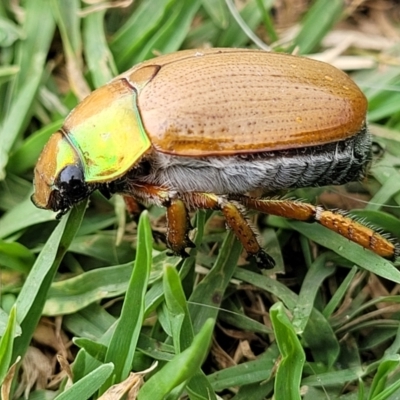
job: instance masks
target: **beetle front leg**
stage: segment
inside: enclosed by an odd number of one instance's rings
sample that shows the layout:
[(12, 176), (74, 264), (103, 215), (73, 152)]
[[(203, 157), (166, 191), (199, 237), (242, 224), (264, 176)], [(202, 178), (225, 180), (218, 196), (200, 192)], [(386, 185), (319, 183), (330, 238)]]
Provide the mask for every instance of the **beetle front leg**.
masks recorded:
[(233, 231), (242, 244), (249, 256), (254, 256), (259, 267), (265, 269), (269, 269), (275, 267), (275, 262), (261, 247), (253, 230), (244, 216), (237, 206), (233, 203), (228, 201), (223, 197), (208, 193), (191, 192), (184, 195), (185, 201), (193, 207), (207, 209), (217, 209), (221, 210), (225, 217), (227, 224)]

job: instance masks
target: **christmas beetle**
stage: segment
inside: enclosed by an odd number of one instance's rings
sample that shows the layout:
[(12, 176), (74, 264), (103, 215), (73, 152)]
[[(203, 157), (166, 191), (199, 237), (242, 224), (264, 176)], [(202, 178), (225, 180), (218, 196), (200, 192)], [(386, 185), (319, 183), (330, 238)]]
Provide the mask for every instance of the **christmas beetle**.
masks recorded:
[(190, 228), (187, 209), (221, 209), (229, 227), (235, 232), (249, 255), (255, 256), (261, 265), (272, 266), (274, 261), (260, 246), (252, 229), (243, 214), (245, 208), (304, 221), (316, 221), (386, 258), (396, 256), (396, 246), (380, 234), (342, 214), (293, 200), (258, 197), (251, 193), (303, 187), (343, 184), (363, 177), (371, 155), (371, 137), (366, 126), (367, 101), (360, 89), (347, 75), (328, 64), (296, 56), (245, 49), (185, 50), (155, 58), (133, 67), (87, 97), (68, 115), (62, 128), (52, 135), (42, 152), (35, 169), (33, 202), (36, 206), (63, 214), (97, 189), (107, 196), (118, 193), (125, 197), (127, 205), (132, 209), (136, 202), (166, 206), (168, 224), (167, 243), (176, 254), (186, 255), (185, 248), (193, 246), (187, 235)]

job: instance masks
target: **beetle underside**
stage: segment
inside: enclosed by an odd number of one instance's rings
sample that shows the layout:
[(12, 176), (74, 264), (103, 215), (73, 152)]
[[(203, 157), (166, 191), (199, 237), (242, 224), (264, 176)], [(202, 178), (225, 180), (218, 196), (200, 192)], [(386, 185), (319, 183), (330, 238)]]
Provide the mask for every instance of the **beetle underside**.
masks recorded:
[(138, 168), (133, 170), (128, 175), (128, 179), (139, 181), (181, 192), (204, 192), (220, 194), (243, 194), (257, 190), (264, 192), (297, 188), (332, 185), (339, 185), (352, 181), (356, 181), (363, 178), (370, 159), (371, 137), (365, 126), (358, 134), (343, 141), (305, 148), (257, 153), (252, 153), (244, 155), (195, 158), (173, 156), (155, 151), (150, 154)]
[[(185, 248), (193, 246), (188, 237), (188, 232), (191, 228), (187, 209), (212, 209), (221, 210), (225, 217), (227, 224), (235, 233), (242, 243), (248, 254), (256, 257), (258, 264), (264, 267), (272, 267), (274, 263), (270, 256), (260, 246), (253, 230), (244, 216), (243, 210), (250, 209), (303, 221), (318, 222), (384, 257), (392, 257), (396, 250), (394, 245), (388, 240), (374, 231), (338, 212), (327, 211), (319, 207), (293, 200), (250, 197), (246, 194), (260, 188), (264, 192), (273, 190), (334, 184), (341, 184), (363, 178), (370, 155), (370, 135), (364, 127), (359, 134), (342, 142), (298, 150), (279, 151), (238, 156), (198, 158), (170, 156), (154, 151), (149, 155), (123, 178), (106, 186), (110, 192), (123, 194), (125, 198), (135, 199), (142, 203), (166, 206), (168, 224), (167, 243), (174, 252), (182, 256), (186, 255)], [(128, 200), (128, 208), (132, 209), (132, 200)]]

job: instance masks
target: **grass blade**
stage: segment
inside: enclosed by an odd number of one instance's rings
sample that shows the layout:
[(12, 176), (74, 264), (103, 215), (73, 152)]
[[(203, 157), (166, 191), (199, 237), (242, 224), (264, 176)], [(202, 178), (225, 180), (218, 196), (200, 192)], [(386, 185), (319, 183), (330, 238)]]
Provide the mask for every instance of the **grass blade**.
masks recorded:
[(295, 331), (287, 316), (282, 303), (276, 303), (271, 308), (270, 313), (275, 335), (276, 341), (280, 351), (282, 358), (279, 363), (276, 374), (275, 383), (275, 400), (285, 400), (290, 399), (292, 400), (301, 399), (300, 392), (300, 385), (303, 367), (305, 360), (305, 354), (300, 342), (296, 335)]
[(49, 288), (56, 272), (61, 262), (81, 223), (87, 203), (83, 201), (80, 205), (72, 209), (70, 213), (61, 220), (41, 252), (34, 265), (20, 292), (16, 302), (17, 314), (17, 320), (20, 324), (22, 329), (22, 335), (15, 340), (13, 352), (13, 361), (18, 356), (23, 356), (31, 340), (34, 331), (41, 316)]
[(100, 366), (96, 369), (88, 374), (70, 387), (56, 397), (55, 400), (77, 400), (75, 399), (84, 400), (90, 398), (99, 388), (113, 372), (114, 368), (113, 363), (109, 363)]
[(16, 307), (14, 306), (11, 310), (8, 321), (6, 329), (0, 340), (0, 386), (2, 385), (10, 367), (11, 363), (13, 345), (16, 329)]
[(151, 230), (147, 213), (142, 213), (139, 221), (138, 232), (137, 253), (135, 263), (126, 294), (124, 303), (119, 320), (109, 345), (106, 357), (106, 362), (112, 362), (115, 366), (113, 377), (110, 377), (102, 387), (101, 391), (103, 392), (111, 385), (113, 381), (119, 382), (127, 377), (131, 369), (134, 353), (144, 317), (144, 300), (150, 274), (151, 262), (152, 241)]
[(242, 249), (233, 233), (230, 231), (226, 237), (222, 246), (217, 260), (213, 268), (195, 289), (189, 300), (190, 303), (189, 308), (191, 314), (195, 333), (198, 332), (206, 320), (210, 318), (216, 319), (223, 299), (224, 293), (232, 276), (236, 269), (237, 261), (242, 251)]
[(140, 390), (138, 396), (138, 400), (161, 400), (175, 388), (197, 373), (205, 358), (205, 354), (204, 349), (209, 348), (214, 324), (214, 320), (208, 319), (204, 324), (200, 331), (194, 338), (191, 346), (176, 356), (146, 382)]

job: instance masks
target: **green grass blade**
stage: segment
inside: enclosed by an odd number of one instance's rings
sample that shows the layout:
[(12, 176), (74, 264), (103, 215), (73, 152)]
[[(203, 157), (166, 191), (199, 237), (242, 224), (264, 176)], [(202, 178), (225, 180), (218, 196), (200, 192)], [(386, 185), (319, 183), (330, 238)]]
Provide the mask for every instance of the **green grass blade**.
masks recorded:
[(0, 240), (0, 265), (8, 268), (11, 270), (18, 271), (25, 274), (28, 274), (35, 260), (33, 253), (20, 243), (16, 242), (9, 242)]
[(12, 65), (8, 66), (1, 66), (0, 69), (0, 84), (2, 84), (10, 80), (16, 76), (20, 70), (19, 66), (15, 65)]
[(307, 54), (313, 52), (326, 34), (330, 31), (333, 25), (338, 22), (343, 13), (344, 5), (344, 0), (316, 0), (306, 15), (302, 22), (302, 27), (295, 39), (293, 48), (298, 46), (300, 54)]
[[(249, 27), (244, 19), (236, 8), (232, 0), (225, 0), (231, 14), (236, 22), (239, 26), (243, 33), (257, 46), (261, 49), (268, 51), (272, 49), (267, 45), (255, 34), (253, 28)], [(257, 10), (258, 12), (258, 7)]]
[(269, 1), (268, 6), (264, 0), (257, 0), (257, 4), (259, 9), (260, 9), (262, 16), (264, 27), (269, 36), (271, 42), (276, 42), (279, 38), (275, 28), (274, 27), (271, 15), (270, 16), (272, 5), (273, 7), (273, 2)]
[(248, 385), (259, 382), (263, 382), (272, 378), (275, 371), (276, 361), (279, 357), (279, 351), (277, 345), (273, 344), (262, 354), (255, 360), (242, 363), (235, 366), (218, 371), (208, 376), (208, 378), (214, 390), (221, 391), (230, 387)]
[(100, 343), (84, 338), (76, 338), (74, 341), (75, 344), (82, 349), (83, 349), (92, 357), (101, 362), (104, 362), (106, 356), (107, 348), (106, 346)]
[(273, 392), (273, 385), (274, 381), (272, 380), (265, 382), (258, 382), (254, 384), (247, 385), (240, 387), (238, 393), (231, 400), (246, 400), (250, 399), (255, 400), (263, 400), (267, 398), (270, 398)]
[[(390, 199), (400, 192), (400, 185), (396, 175), (391, 175), (383, 182), (381, 187), (374, 195), (371, 199), (367, 207), (368, 210), (372, 210), (380, 208), (384, 205), (387, 204)], [(394, 173), (395, 168), (393, 168)]]
[(276, 296), (279, 300), (283, 302), (287, 308), (291, 311), (295, 309), (298, 300), (298, 296), (286, 286), (282, 283), (270, 277), (249, 271), (245, 270), (246, 269), (237, 268), (234, 274), (234, 278), (241, 280)]
[(229, 298), (222, 303), (222, 307), (219, 313), (219, 319), (232, 326), (237, 328), (241, 330), (248, 331), (256, 333), (264, 334), (268, 334), (272, 333), (271, 328), (262, 323), (255, 320), (245, 315), (242, 310), (235, 307), (229, 302)]
[(84, 46), (83, 46), (85, 57), (93, 82), (95, 89), (105, 84), (113, 78), (118, 72), (114, 62), (113, 57), (106, 41), (104, 26), (103, 27), (105, 10), (89, 14), (83, 19), (83, 38)]
[(176, 356), (146, 382), (140, 390), (138, 396), (138, 400), (161, 400), (175, 388), (196, 374), (205, 359), (206, 353), (203, 349), (208, 349), (211, 339), (214, 323), (212, 319), (206, 321), (198, 334), (194, 338), (191, 346)]
[(314, 308), (311, 314), (302, 336), (304, 344), (312, 353), (314, 361), (329, 368), (331, 368), (337, 360), (340, 352), (340, 346), (339, 341), (332, 328), (330, 323), (319, 311)]
[(100, 340), (113, 325), (116, 321), (116, 318), (110, 314), (102, 307), (98, 304), (93, 304), (76, 313), (67, 315), (63, 319), (64, 324), (68, 330), (78, 337), (84, 337), (93, 340)]
[(8, 114), (6, 116), (3, 123), (0, 127), (0, 140), (1, 144), (0, 149), (0, 180), (5, 179), (5, 168), (8, 162), (8, 155), (12, 148), (14, 143), (18, 137), (23, 128), (25, 121), (20, 115), (29, 115), (32, 106), (32, 102), (37, 92), (41, 78), (41, 75), (38, 74), (33, 76), (31, 80), (18, 92)]
[(351, 261), (355, 264), (377, 275), (395, 282), (400, 283), (400, 272), (394, 267), (392, 263), (384, 259), (371, 251), (365, 249), (359, 245), (352, 242), (336, 233), (316, 224), (309, 224), (296, 221), (286, 221), (290, 226), (313, 241), (336, 252), (340, 255)]
[[(368, 396), (368, 400), (378, 400), (378, 399), (382, 400), (387, 398), (386, 396), (382, 396), (384, 390), (389, 376), (394, 370), (396, 368), (400, 365), (400, 358), (398, 355), (394, 355), (382, 361), (379, 365), (371, 385), (370, 391)], [(400, 385), (397, 385), (399, 389)]]
[[(164, 289), (166, 305), (168, 312), (168, 319), (170, 323), (176, 355), (180, 353), (191, 345), (194, 336), (193, 329), (188, 307), (179, 276), (175, 268), (171, 267), (166, 267), (164, 277)], [(216, 398), (207, 379), (203, 373), (200, 371), (192, 377), (188, 383), (186, 389), (190, 395), (190, 398), (197, 399), (202, 399), (211, 400)], [(206, 348), (205, 350), (205, 355), (206, 357)]]
[(81, 20), (79, 16), (80, 4), (80, 0), (70, 0), (66, 2), (62, 0), (52, 0), (52, 8), (61, 36), (66, 59), (67, 76), (72, 92), (80, 99), (82, 99), (90, 93), (90, 89), (83, 75), (82, 42), (80, 24), (81, 24)]
[(225, 29), (228, 27), (229, 19), (229, 13), (224, 0), (202, 0), (202, 5), (208, 14), (215, 25), (220, 29)]
[(22, 133), (26, 123), (31, 115), (34, 99), (40, 84), (45, 62), (48, 52), (55, 27), (55, 23), (47, 0), (39, 0), (32, 2), (26, 2), (25, 15), (23, 28), (26, 39), (18, 43), (16, 51), (17, 55), (19, 72), (11, 84), (8, 96), (8, 100), (5, 105), (3, 112), (4, 118), (0, 123), (0, 180), (4, 179), (5, 175), (4, 169), (7, 163), (8, 155), (17, 139)]
[[(15, 299), (15, 297), (10, 295), (4, 295), (0, 300), (2, 300), (2, 307), (4, 308), (0, 308), (0, 337), (4, 335), (8, 325), (10, 316), (9, 315), (11, 312), (12, 307), (14, 307)], [(16, 325), (16, 331), (15, 335), (18, 336), (21, 334), (21, 330), (19, 325)]]
[(343, 299), (358, 269), (357, 267), (353, 267), (349, 272), (332, 297), (328, 303), (325, 307), (322, 313), (325, 318), (329, 318), (337, 307), (339, 306), (339, 304)]
[(10, 312), (6, 329), (0, 340), (0, 387), (4, 380), (11, 365), (12, 352), (14, 339), (16, 331), (16, 307), (14, 306)]
[(293, 316), (292, 325), (297, 334), (302, 334), (308, 322), (310, 316), (313, 309), (314, 301), (321, 285), (326, 278), (334, 273), (335, 269), (330, 266), (328, 262), (329, 258), (329, 253), (324, 253), (313, 262), (306, 275), (303, 282), (296, 307), (293, 312)]
[(52, 133), (56, 132), (62, 125), (62, 121), (59, 120), (49, 124), (27, 138), (23, 143), (15, 152), (11, 153), (7, 167), (7, 173), (20, 174), (24, 173), (35, 166), (40, 154)]
[(172, 335), (174, 342), (175, 351), (177, 354), (189, 347), (192, 342), (194, 335), (193, 329), (187, 304), (179, 276), (175, 269), (171, 267), (166, 267), (164, 275), (164, 289), (166, 305), (168, 312), (168, 317), (171, 325)]
[(33, 205), (30, 197), (26, 198), (16, 206), (12, 208), (9, 212), (5, 213), (0, 220), (0, 238), (6, 238), (13, 234), (38, 223), (49, 221), (54, 221), (56, 217), (56, 213), (50, 212), (51, 211), (44, 212)]
[(51, 0), (54, 15), (57, 21), (57, 24), (61, 35), (64, 48), (67, 58), (76, 56), (80, 57), (80, 52), (82, 48), (82, 43), (80, 31), (81, 19), (79, 15), (80, 8), (80, 4), (79, 0), (70, 0), (67, 2), (60, 0)]
[(219, 312), (221, 303), (226, 289), (231, 278), (236, 269), (237, 262), (242, 250), (241, 246), (231, 230), (226, 237), (220, 251), (216, 262), (212, 269), (194, 290), (189, 300), (190, 303), (189, 308), (192, 319), (195, 332), (199, 332), (205, 321), (210, 318), (216, 319)]
[(85, 376), (77, 382), (56, 397), (55, 400), (82, 400), (89, 399), (100, 387), (112, 373), (114, 368), (113, 363), (109, 363), (100, 366), (96, 369)]
[(17, 319), (21, 326), (22, 330), (22, 335), (15, 340), (13, 352), (13, 361), (18, 355), (23, 356), (29, 344), (42, 312), (50, 285), (59, 266), (82, 221), (87, 202), (83, 202), (72, 210), (69, 214), (62, 219), (43, 248), (35, 263), (20, 292), (16, 302), (17, 312)]
[(142, 60), (154, 57), (154, 51), (164, 54), (178, 50), (185, 38), (190, 28), (194, 16), (200, 5), (200, 0), (185, 1), (181, 0), (176, 0), (167, 16), (155, 34), (146, 43), (137, 55), (137, 60)]
[(92, 270), (62, 281), (53, 283), (49, 291), (44, 310), (44, 315), (61, 315), (76, 312), (88, 306), (88, 305), (106, 298), (119, 296), (125, 293), (128, 287), (128, 283), (132, 272), (132, 262), (123, 265), (113, 266)]
[(17, 58), (20, 69), (14, 90), (17, 94), (25, 85), (31, 81), (33, 77), (41, 76), (42, 74), (55, 28), (55, 22), (49, 4), (49, 0), (38, 0), (34, 2), (25, 1), (24, 6), (25, 15), (22, 27), (24, 34), (24, 40), (17, 43)]
[(282, 303), (276, 303), (271, 307), (270, 312), (271, 320), (274, 330), (277, 344), (282, 357), (278, 366), (275, 379), (275, 392), (274, 396), (276, 400), (285, 400), (290, 399), (292, 400), (301, 399), (300, 392), (300, 385), (305, 358), (304, 351), (292, 325), (287, 316)]
[[(249, 39), (247, 35), (242, 28), (232, 16), (231, 17), (228, 27), (219, 34), (217, 38), (217, 42), (214, 44), (218, 47), (240, 47), (245, 46)], [(255, 1), (249, 1), (244, 6), (239, 13), (234, 11), (237, 9), (233, 6), (233, 11), (240, 21), (243, 21), (243, 25), (254, 31), (261, 21), (261, 12)], [(231, 0), (228, 2), (232, 4)]]
[[(12, 211), (12, 208), (18, 205), (22, 202), (26, 200), (27, 196), (31, 193), (32, 189), (32, 183), (16, 175), (12, 174), (7, 174), (6, 179), (0, 182), (0, 209), (3, 211), (8, 212)], [(0, 231), (3, 231), (3, 226), (0, 221)], [(7, 228), (12, 231), (15, 231), (11, 225)], [(6, 236), (0, 236), (1, 238)], [(2, 221), (2, 217), (0, 220)]]
[(115, 366), (114, 374), (102, 387), (102, 393), (111, 385), (113, 380), (119, 382), (127, 377), (131, 369), (134, 353), (144, 317), (144, 300), (149, 278), (151, 266), (152, 238), (150, 225), (147, 213), (141, 213), (138, 228), (137, 255), (119, 320), (109, 345), (106, 357), (106, 362), (112, 362)]
[(400, 323), (397, 327), (397, 329), (396, 334), (390, 346), (386, 349), (385, 354), (385, 356), (389, 356), (394, 355), (399, 353), (400, 349)]
[(398, 397), (400, 389), (400, 380), (397, 380), (397, 381), (388, 387), (384, 389), (381, 393), (377, 394), (373, 399), (374, 400), (383, 400), (392, 399)]
[(161, 23), (166, 13), (169, 12), (170, 8), (174, 2), (173, 0), (153, 0), (141, 2), (125, 23), (115, 34), (110, 43), (111, 50), (114, 55), (116, 64), (117, 64), (120, 72), (124, 71), (132, 66), (137, 62), (143, 60), (137, 54), (146, 44), (146, 43), (157, 30)]
[(355, 368), (344, 369), (333, 371), (334, 372), (320, 373), (315, 375), (311, 375), (303, 379), (302, 382), (303, 385), (307, 385), (315, 387), (322, 387), (327, 386), (338, 385), (342, 386), (347, 384), (352, 381), (358, 381), (360, 377), (362, 377), (364, 373), (363, 369), (360, 367), (353, 367)]
[(0, 47), (9, 47), (13, 45), (16, 41), (24, 38), (24, 33), (22, 29), (15, 23), (10, 19), (3, 15), (0, 15)]

